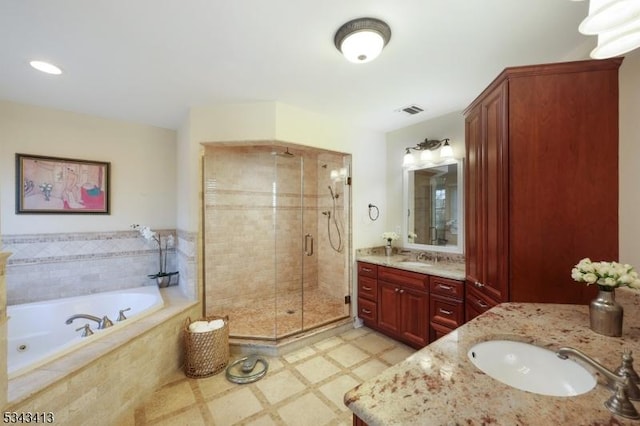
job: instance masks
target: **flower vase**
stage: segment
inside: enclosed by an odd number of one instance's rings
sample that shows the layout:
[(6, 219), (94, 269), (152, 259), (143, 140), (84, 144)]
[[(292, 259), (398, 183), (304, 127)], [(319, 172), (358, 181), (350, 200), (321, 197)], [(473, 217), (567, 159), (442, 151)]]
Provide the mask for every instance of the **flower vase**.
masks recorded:
[(385, 246), (385, 255), (388, 257), (392, 255), (392, 246), (389, 244)]
[(157, 284), (159, 288), (165, 288), (169, 286), (171, 279), (171, 275), (157, 275), (156, 278)]
[(607, 336), (618, 337), (622, 335), (623, 313), (623, 308), (615, 299), (615, 288), (607, 286), (602, 286), (598, 285), (599, 290), (596, 299), (592, 300), (589, 307), (590, 321), (590, 328), (595, 332)]

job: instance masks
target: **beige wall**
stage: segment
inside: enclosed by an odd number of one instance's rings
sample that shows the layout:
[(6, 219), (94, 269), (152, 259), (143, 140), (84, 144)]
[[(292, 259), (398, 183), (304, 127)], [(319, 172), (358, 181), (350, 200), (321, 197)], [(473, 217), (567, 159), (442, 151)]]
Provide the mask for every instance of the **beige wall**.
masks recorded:
[(640, 48), (626, 56), (620, 70), (619, 76), (620, 88), (620, 116), (619, 125), (620, 135), (619, 158), (619, 189), (620, 193), (619, 208), (619, 225), (620, 261), (633, 265), (640, 271), (640, 119)]
[[(180, 181), (178, 188), (178, 229), (197, 230), (200, 213), (199, 191), (201, 187), (200, 164), (202, 152), (200, 144), (206, 142), (263, 140), (275, 140), (352, 154), (353, 200), (353, 248), (380, 245), (379, 236), (386, 229), (382, 220), (372, 221), (368, 219), (368, 204), (373, 203), (380, 207), (382, 213), (386, 207), (386, 171), (384, 134), (363, 129), (288, 105), (276, 102), (253, 103), (225, 105), (214, 107), (193, 108), (178, 132), (178, 139), (181, 152), (179, 158), (178, 173)], [(181, 156), (188, 150), (188, 158)]]
[(388, 154), (386, 164), (388, 176), (387, 183), (387, 195), (388, 214), (381, 218), (386, 224), (389, 231), (395, 231), (400, 228), (405, 217), (403, 209), (403, 171), (402, 164), (405, 148), (413, 146), (427, 138), (432, 139), (440, 139), (449, 138), (456, 158), (463, 158), (465, 154), (464, 145), (465, 138), (464, 131), (464, 118), (461, 111), (457, 111), (391, 132), (386, 135)]
[[(19, 104), (0, 100), (0, 133), (2, 140), (0, 147), (0, 218), (0, 234), (11, 235), (19, 234), (127, 230), (132, 223), (142, 223), (158, 229), (173, 229), (176, 223), (176, 131), (80, 114)], [(15, 153), (20, 153), (111, 162), (111, 215), (15, 215)]]

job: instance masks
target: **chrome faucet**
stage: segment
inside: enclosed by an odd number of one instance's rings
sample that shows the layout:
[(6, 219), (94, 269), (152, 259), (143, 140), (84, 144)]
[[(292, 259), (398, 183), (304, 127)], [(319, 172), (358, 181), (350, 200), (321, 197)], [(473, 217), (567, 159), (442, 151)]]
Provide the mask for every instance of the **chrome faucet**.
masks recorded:
[(631, 382), (628, 375), (620, 376), (609, 370), (601, 364), (582, 352), (574, 348), (568, 347), (562, 347), (556, 353), (559, 358), (568, 360), (569, 356), (579, 359), (593, 368), (605, 377), (609, 386), (614, 388), (614, 394), (608, 400), (604, 402), (604, 406), (612, 412), (617, 415), (632, 419), (640, 419), (640, 415), (630, 401), (628, 395)]
[(416, 260), (420, 261), (421, 260), (426, 260), (427, 256), (427, 252), (420, 252), (417, 256)]
[(106, 316), (101, 319), (95, 316), (86, 314), (75, 314), (68, 318), (65, 322), (66, 324), (70, 324), (76, 319), (82, 318), (94, 321), (99, 324), (98, 329), (104, 329), (112, 326), (113, 324), (111, 320)]

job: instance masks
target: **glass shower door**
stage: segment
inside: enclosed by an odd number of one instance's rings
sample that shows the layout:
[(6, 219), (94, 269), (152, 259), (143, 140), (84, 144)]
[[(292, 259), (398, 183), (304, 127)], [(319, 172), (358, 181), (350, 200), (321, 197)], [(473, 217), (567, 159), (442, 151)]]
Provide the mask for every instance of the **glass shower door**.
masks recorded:
[(302, 328), (303, 320), (302, 287), (305, 250), (312, 251), (313, 247), (312, 237), (305, 237), (303, 230), (303, 175), (304, 159), (300, 153), (279, 147), (274, 147), (274, 154), (273, 206), (274, 228), (275, 296), (274, 300), (275, 322), (275, 338), (279, 339), (300, 332)]

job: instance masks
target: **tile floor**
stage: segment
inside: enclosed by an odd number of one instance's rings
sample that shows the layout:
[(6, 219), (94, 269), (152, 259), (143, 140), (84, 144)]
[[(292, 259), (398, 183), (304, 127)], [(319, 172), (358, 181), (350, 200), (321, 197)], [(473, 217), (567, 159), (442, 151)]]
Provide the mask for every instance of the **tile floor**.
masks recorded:
[(152, 395), (146, 403), (136, 409), (134, 415), (134, 426), (157, 425), (212, 425), (216, 426), (239, 425), (289, 425), (294, 426), (351, 425), (352, 419), (351, 411), (342, 403), (344, 393), (358, 384), (378, 374), (389, 366), (401, 361), (414, 352), (413, 349), (366, 328), (350, 330), (279, 357), (266, 357), (269, 363), (269, 371), (264, 378), (251, 384), (239, 385), (228, 382), (222, 372), (212, 377), (203, 379), (189, 379), (180, 373)]

